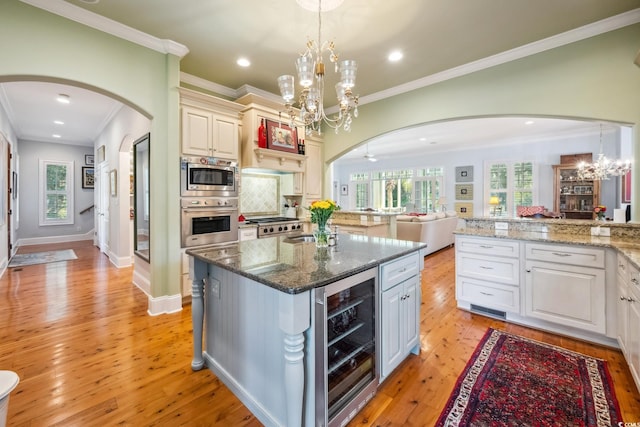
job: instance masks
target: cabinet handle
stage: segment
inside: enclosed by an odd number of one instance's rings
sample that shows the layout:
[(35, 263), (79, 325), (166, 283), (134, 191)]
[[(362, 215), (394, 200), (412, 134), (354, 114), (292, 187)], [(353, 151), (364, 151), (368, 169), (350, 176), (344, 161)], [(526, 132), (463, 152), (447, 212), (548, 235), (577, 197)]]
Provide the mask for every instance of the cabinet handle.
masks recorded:
[(620, 296), (620, 300), (622, 301), (626, 301), (626, 297), (624, 296)]
[(492, 249), (493, 247), (494, 246), (488, 245), (480, 245), (481, 248)]
[(564, 257), (570, 257), (571, 255), (572, 254), (562, 253), (553, 252), (552, 254), (557, 256)]
[(494, 294), (483, 292), (482, 291), (480, 292), (482, 295), (489, 296), (494, 296)]
[(492, 268), (494, 267), (480, 266), (481, 269), (490, 270), (494, 269)]
[(530, 272), (533, 270), (529, 269), (524, 270), (528, 273), (532, 273)]
[(628, 302), (632, 303), (636, 301), (633, 299), (634, 298), (629, 297), (627, 298)]
[(634, 278), (632, 280), (631, 278), (631, 282), (635, 285), (638, 285), (639, 281), (638, 283), (638, 279)]

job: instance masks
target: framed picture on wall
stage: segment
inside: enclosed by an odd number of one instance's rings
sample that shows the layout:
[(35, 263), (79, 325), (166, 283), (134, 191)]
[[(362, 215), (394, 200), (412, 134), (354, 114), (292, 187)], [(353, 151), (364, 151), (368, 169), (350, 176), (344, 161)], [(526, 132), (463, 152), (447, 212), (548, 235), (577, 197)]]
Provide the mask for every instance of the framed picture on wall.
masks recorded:
[(94, 155), (85, 155), (85, 165), (92, 166), (94, 166), (95, 162), (94, 157)]
[(622, 192), (621, 197), (621, 202), (624, 203), (630, 203), (631, 201), (631, 172), (628, 172), (627, 174), (621, 177), (621, 188)]
[(455, 181), (458, 182), (473, 182), (473, 166), (459, 166), (455, 168), (456, 177)]
[(298, 154), (297, 133), (295, 127), (293, 128), (279, 122), (267, 120), (267, 148), (270, 149), (294, 153)]
[(82, 167), (82, 188), (85, 189), (94, 189), (95, 185), (95, 181), (94, 168), (92, 167)]

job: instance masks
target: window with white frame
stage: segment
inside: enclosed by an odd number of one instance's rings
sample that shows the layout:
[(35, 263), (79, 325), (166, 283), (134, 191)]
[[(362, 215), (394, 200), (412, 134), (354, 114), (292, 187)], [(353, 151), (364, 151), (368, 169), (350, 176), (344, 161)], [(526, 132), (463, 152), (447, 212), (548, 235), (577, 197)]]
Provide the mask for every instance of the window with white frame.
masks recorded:
[(432, 212), (437, 210), (439, 198), (444, 197), (444, 168), (440, 167), (436, 168), (431, 168), (419, 169), (414, 180), (415, 195), (414, 200), (414, 210), (422, 212)]
[(373, 207), (377, 209), (388, 208), (399, 208), (412, 203), (412, 199), (413, 179), (414, 171), (410, 169), (408, 170), (382, 171), (373, 172), (371, 176), (372, 196)]
[(350, 175), (350, 192), (355, 199), (355, 208), (365, 209), (369, 207), (369, 199), (370, 190), (369, 173), (355, 173)]
[(40, 160), (39, 195), (39, 223), (41, 226), (48, 225), (74, 224), (74, 207), (73, 192), (74, 162)]
[(359, 172), (349, 174), (350, 184), (351, 203), (357, 208), (373, 208), (377, 209), (404, 208), (410, 211), (418, 211), (427, 212), (436, 210), (438, 201), (444, 194), (444, 168), (439, 167), (435, 168), (411, 169), (385, 171)]
[[(487, 162), (485, 165), (485, 205), (489, 215), (506, 217), (515, 215), (518, 206), (533, 206), (537, 201), (537, 197), (534, 192), (535, 174), (535, 168), (533, 162), (497, 161), (495, 162)], [(497, 204), (491, 203), (492, 198), (496, 199)]]

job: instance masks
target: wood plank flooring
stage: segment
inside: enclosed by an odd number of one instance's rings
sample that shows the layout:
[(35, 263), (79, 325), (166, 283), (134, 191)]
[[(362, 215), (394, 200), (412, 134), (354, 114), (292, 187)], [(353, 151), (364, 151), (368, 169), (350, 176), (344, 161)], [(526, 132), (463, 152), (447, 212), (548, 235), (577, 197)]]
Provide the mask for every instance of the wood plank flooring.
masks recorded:
[[(179, 313), (157, 316), (148, 316), (146, 296), (131, 283), (132, 268), (117, 269), (89, 242), (22, 247), (20, 253), (71, 248), (76, 251), (77, 260), (8, 269), (0, 280), (0, 368), (16, 371), (22, 380), (10, 397), (7, 425), (15, 427), (44, 426), (260, 426), (259, 422), (250, 413), (209, 370), (193, 372), (190, 367), (192, 352), (190, 305)], [(386, 380), (373, 400), (352, 422), (350, 426), (431, 426), (437, 418), (458, 376), (487, 327), (498, 328), (608, 360), (625, 421), (640, 422), (640, 397), (622, 356), (618, 351), (470, 314), (454, 307), (454, 249), (447, 249), (425, 258), (426, 271), (422, 280), (423, 296), (421, 334), (422, 350), (419, 356), (410, 356), (393, 375)]]

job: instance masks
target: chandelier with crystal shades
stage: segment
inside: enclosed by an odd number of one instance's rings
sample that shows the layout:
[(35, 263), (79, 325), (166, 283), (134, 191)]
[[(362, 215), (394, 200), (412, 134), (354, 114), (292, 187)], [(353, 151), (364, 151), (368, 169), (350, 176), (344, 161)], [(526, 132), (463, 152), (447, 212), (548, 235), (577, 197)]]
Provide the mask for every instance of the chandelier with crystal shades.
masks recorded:
[(613, 176), (625, 176), (631, 169), (631, 160), (612, 160), (607, 158), (603, 153), (602, 138), (602, 125), (600, 125), (600, 152), (595, 162), (589, 163), (583, 161), (577, 164), (577, 175), (580, 180), (595, 180), (597, 181), (606, 180)]
[[(298, 76), (298, 82), (302, 88), (297, 100), (300, 114), (295, 113), (293, 106), (295, 94), (294, 83), (294, 75), (282, 75), (277, 80), (281, 94), (285, 104), (285, 108), (290, 118), (292, 128), (295, 119), (299, 118), (304, 125), (306, 134), (309, 135), (314, 131), (321, 133), (322, 122), (337, 132), (342, 128), (346, 131), (350, 131), (353, 118), (358, 118), (358, 95), (352, 94), (356, 79), (357, 63), (352, 60), (345, 60), (339, 61), (339, 57), (335, 50), (335, 44), (331, 41), (322, 41), (322, 22), (321, 18), (322, 6), (322, 0), (318, 0), (318, 41), (309, 40), (306, 45), (306, 49), (295, 62)], [(335, 86), (339, 110), (335, 116), (329, 117), (326, 113), (324, 107), (325, 66), (323, 58), (324, 53), (328, 53), (330, 62), (335, 64), (335, 72), (340, 74), (340, 80)]]

